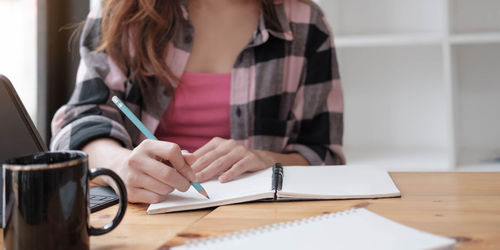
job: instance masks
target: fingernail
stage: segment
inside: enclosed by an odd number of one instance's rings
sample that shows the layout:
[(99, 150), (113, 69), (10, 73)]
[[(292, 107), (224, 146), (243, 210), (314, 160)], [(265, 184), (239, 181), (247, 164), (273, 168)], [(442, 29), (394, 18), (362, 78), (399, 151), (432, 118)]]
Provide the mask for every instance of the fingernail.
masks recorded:
[(223, 183), (227, 181), (227, 177), (223, 175), (218, 178), (219, 180), (219, 182)]
[(190, 155), (193, 154), (188, 151), (186, 150), (181, 150), (181, 154), (184, 155)]

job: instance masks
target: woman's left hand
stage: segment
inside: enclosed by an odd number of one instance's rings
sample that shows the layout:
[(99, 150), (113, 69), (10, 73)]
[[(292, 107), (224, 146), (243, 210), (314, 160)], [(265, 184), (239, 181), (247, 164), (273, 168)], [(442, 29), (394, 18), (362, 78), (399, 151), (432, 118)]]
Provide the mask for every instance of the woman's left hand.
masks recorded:
[(240, 144), (236, 141), (232, 139), (224, 139), (216, 137), (210, 141), (195, 152), (194, 153), (197, 159), (191, 167), (196, 173), (198, 181), (203, 182), (221, 174), (218, 179), (221, 182), (227, 182), (246, 172), (252, 172), (264, 169), (272, 166), (276, 162), (271, 154), (266, 154), (266, 151), (255, 150), (251, 150)]

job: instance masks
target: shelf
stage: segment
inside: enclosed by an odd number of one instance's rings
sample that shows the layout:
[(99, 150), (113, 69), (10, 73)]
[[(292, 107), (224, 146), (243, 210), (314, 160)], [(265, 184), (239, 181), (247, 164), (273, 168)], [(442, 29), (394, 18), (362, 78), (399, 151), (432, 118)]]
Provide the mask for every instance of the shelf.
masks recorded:
[(496, 43), (500, 43), (500, 32), (493, 32), (489, 33), (473, 33), (455, 34), (451, 35), (450, 39), (450, 43), (454, 45), (459, 44), (477, 44)]
[(455, 108), (456, 118), (455, 120), (457, 144), (457, 157), (459, 165), (466, 164), (474, 164), (500, 157), (500, 86), (499, 82), (500, 76), (500, 44), (476, 44), (474, 45), (458, 45), (454, 46), (452, 51), (455, 62), (455, 70), (457, 78), (455, 83), (456, 93), (456, 103)]
[(428, 0), (379, 0), (375, 1), (357, 0), (314, 0), (325, 10), (325, 14), (336, 35), (345, 35), (347, 36), (356, 35), (391, 34), (418, 33), (444, 33), (445, 30), (444, 19), (441, 14), (444, 13), (444, 1)]
[(466, 172), (499, 172), (500, 170), (500, 160), (496, 161), (486, 162), (484, 162), (468, 165), (461, 165), (457, 167), (457, 171)]
[(486, 166), (500, 165), (500, 149), (486, 148), (482, 148), (462, 146), (459, 150), (458, 155), (459, 162), (457, 163), (458, 167)]
[(439, 34), (398, 34), (392, 35), (367, 35), (345, 36), (335, 36), (335, 44), (336, 48), (364, 47), (394, 46), (407, 46), (430, 45), (440, 45), (443, 40), (443, 36)]
[(380, 145), (391, 148), (406, 147), (449, 147), (449, 130), (451, 126), (448, 119), (446, 93), (443, 77), (442, 66), (442, 55), (440, 46), (428, 46), (426, 47), (394, 47), (343, 49), (338, 51), (339, 63), (343, 84), (345, 100), (345, 134), (344, 141), (346, 145), (374, 148)]
[(411, 148), (359, 148), (352, 148), (346, 147), (345, 150), (347, 160), (349, 165), (367, 165), (385, 169), (389, 171), (448, 171), (452, 169), (450, 165), (448, 152), (443, 149), (435, 149), (431, 150), (427, 149)]
[(500, 32), (500, 1), (496, 0), (450, 0), (450, 26), (452, 33), (467, 33)]
[(454, 166), (461, 171), (475, 168), (479, 171), (500, 171), (500, 148), (500, 0), (380, 0), (376, 1), (356, 0), (314, 0), (322, 7), (333, 32), (345, 98), (344, 129), (344, 143), (348, 164), (374, 165), (392, 170), (405, 171), (452, 170)]

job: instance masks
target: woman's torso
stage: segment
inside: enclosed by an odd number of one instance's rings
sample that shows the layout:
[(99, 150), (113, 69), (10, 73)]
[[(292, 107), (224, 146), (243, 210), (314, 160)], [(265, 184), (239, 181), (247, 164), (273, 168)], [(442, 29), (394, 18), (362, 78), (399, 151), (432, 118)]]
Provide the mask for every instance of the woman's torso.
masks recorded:
[(208, 142), (214, 137), (230, 138), (229, 98), (230, 94), (230, 86), (231, 74), (195, 73), (185, 72), (181, 78), (173, 99), (166, 111), (155, 133), (156, 137), (161, 140), (177, 143), (183, 149), (193, 152)]

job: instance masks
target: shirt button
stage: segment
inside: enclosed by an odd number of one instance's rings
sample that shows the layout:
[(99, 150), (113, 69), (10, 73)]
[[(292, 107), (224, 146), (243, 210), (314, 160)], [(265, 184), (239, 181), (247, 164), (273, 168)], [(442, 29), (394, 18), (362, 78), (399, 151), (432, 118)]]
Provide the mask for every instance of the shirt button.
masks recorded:
[(184, 43), (186, 43), (187, 44), (192, 42), (193, 38), (191, 35), (186, 35), (184, 38)]
[(239, 117), (241, 117), (241, 111), (240, 107), (237, 107), (236, 111), (236, 115)]

